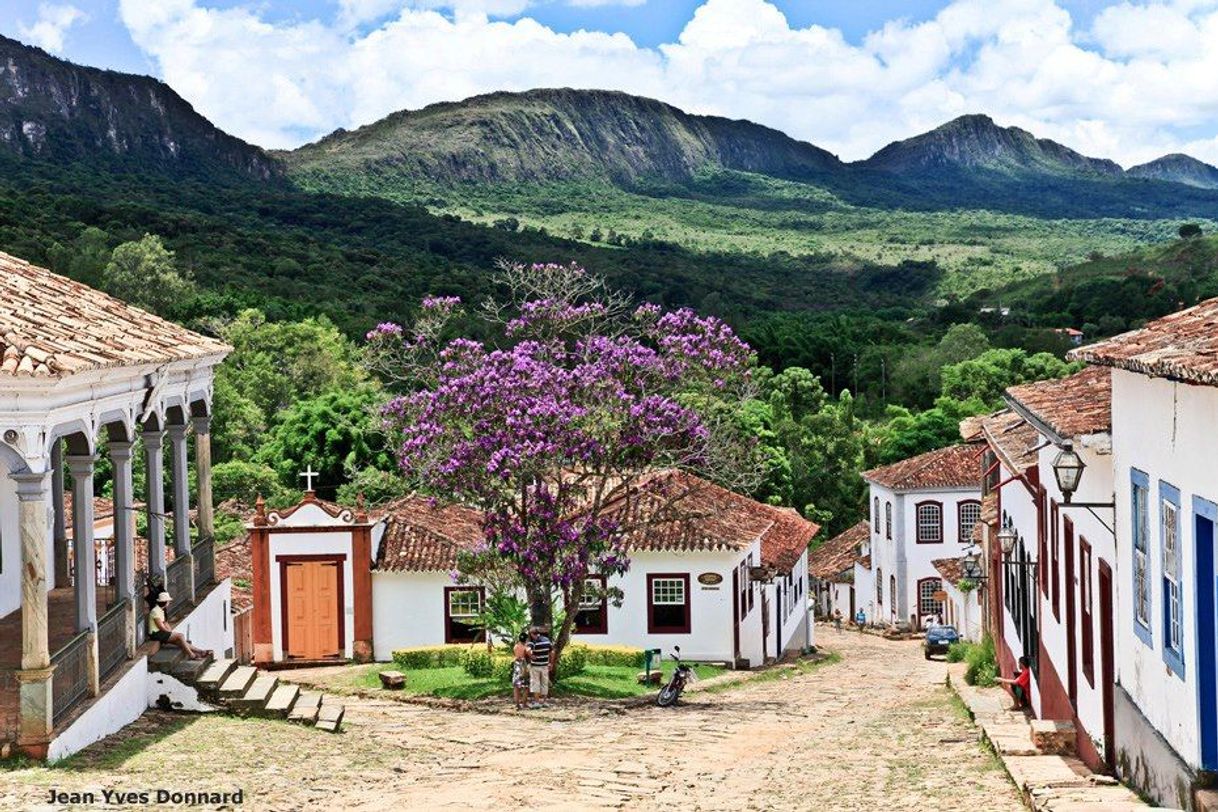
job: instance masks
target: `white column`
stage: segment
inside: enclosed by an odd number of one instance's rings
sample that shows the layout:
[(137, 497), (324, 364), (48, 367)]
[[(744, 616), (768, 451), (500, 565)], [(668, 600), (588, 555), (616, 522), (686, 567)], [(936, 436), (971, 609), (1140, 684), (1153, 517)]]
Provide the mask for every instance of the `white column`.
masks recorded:
[(50, 478), (47, 473), (11, 475), (16, 483), (19, 502), (19, 530), (21, 550), (22, 626), (22, 651), (21, 670), (16, 674), (20, 687), (19, 726), (18, 744), (23, 751), (34, 758), (45, 758), (52, 731), (53, 702), (48, 627), (48, 593), (46, 547), (48, 534), (46, 501)]
[(113, 474), (114, 516), (115, 582), (118, 601), (128, 600), (126, 638), (129, 657), (134, 655), (137, 590), (135, 582), (134, 525), (132, 453), (132, 442), (110, 441), (109, 452)]
[(68, 467), (73, 479), (73, 547), (75, 566), (75, 587), (77, 631), (89, 632), (88, 659), (88, 674), (91, 695), (96, 696), (99, 692), (99, 675), (97, 641), (97, 556), (94, 536), (93, 479), (96, 457), (92, 455), (69, 455), (67, 459)]
[(165, 541), (163, 471), (163, 431), (154, 429), (142, 428), (141, 437), (145, 447), (147, 496), (146, 501), (148, 532), (148, 558), (149, 576), (164, 583), (165, 571)]
[(68, 547), (65, 516), (64, 499), (65, 488), (64, 483), (62, 449), (63, 441), (57, 438), (52, 445), (51, 454), (52, 485), (51, 492), (53, 512), (54, 586), (58, 588), (66, 587), (70, 582)]
[(173, 495), (173, 513), (175, 536), (175, 552), (177, 556), (189, 555), (191, 548), (189, 510), (188, 451), (187, 442), (187, 430), (185, 425), (168, 425), (167, 432), (171, 446), (170, 452)]
[(197, 503), (199, 534), (201, 538), (214, 538), (214, 513), (212, 489), (212, 470), (210, 436), (210, 416), (192, 418), (192, 422), (195, 435), (195, 457), (198, 494)]

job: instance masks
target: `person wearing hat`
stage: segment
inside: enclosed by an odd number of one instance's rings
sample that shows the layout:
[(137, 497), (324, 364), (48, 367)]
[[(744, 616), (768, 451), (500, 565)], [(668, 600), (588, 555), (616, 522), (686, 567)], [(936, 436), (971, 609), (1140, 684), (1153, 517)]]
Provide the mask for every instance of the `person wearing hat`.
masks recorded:
[(175, 632), (168, 623), (166, 617), (166, 608), (172, 599), (169, 593), (162, 591), (158, 596), (155, 604), (150, 611), (148, 623), (148, 637), (162, 644), (170, 644), (182, 649), (192, 659), (201, 659), (211, 654), (211, 652), (193, 647), (180, 632)]

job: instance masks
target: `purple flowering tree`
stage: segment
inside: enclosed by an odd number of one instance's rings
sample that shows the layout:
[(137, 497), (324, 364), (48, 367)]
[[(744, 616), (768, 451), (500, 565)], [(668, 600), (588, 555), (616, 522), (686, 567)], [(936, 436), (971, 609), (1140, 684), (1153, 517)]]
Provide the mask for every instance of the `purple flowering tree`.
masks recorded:
[[(551, 627), (555, 602), (564, 610), (553, 638), (558, 652), (566, 645), (588, 575), (622, 575), (630, 565), (625, 540), (645, 523), (680, 518), (675, 502), (689, 493), (667, 493), (659, 469), (696, 472), (729, 486), (744, 486), (757, 475), (751, 439), (742, 435), (739, 422), (703, 405), (736, 402), (749, 395), (751, 351), (723, 322), (684, 309), (668, 312), (648, 303), (636, 308), (596, 277), (575, 265), (502, 265), (495, 282), (502, 295), (467, 314), (457, 298), (427, 298), (412, 329), (383, 323), (367, 335), (374, 368), (403, 392), (384, 408), (387, 424), (397, 437), (400, 468), (419, 490), (480, 509), (484, 515), (487, 554), (517, 573), (533, 624)], [(457, 317), (480, 321), (486, 341), (444, 337)]]

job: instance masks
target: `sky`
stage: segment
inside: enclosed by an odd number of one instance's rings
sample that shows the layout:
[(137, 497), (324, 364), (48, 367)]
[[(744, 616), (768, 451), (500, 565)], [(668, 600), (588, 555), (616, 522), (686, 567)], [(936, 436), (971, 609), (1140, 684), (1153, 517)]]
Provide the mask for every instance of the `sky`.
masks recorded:
[(494, 91), (551, 87), (608, 88), (658, 98), (690, 112), (754, 120), (816, 144), (848, 160), (863, 159), (885, 144), (932, 128), (961, 114), (978, 113), (1127, 166), (1178, 150), (1218, 165), (1218, 0), (572, 0), (0, 0), (0, 32), (81, 64), (158, 76), (220, 128), (266, 148), (293, 148), (334, 130), (365, 125), (397, 110)]

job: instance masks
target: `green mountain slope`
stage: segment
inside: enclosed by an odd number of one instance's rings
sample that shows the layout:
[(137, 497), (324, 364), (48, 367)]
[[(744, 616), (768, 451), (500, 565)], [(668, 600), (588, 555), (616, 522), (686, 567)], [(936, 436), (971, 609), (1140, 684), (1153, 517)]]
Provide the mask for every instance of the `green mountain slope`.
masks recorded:
[(624, 187), (649, 178), (683, 183), (705, 168), (737, 170), (788, 178), (804, 178), (835, 171), (842, 165), (832, 154), (768, 128), (745, 121), (689, 115), (665, 103), (617, 92), (541, 89), (518, 94), (497, 93), (397, 113), (353, 132), (339, 131), (318, 142), (282, 155), (296, 174), (342, 175), (353, 172), (366, 174), (369, 181), (384, 185), (425, 181), (440, 185), (472, 183), (531, 183), (599, 178)]
[(165, 84), (151, 78), (79, 66), (53, 57), (41, 51), (0, 35), (0, 151), (66, 164), (76, 161), (145, 170), (159, 168), (178, 172), (235, 174), (266, 180), (279, 174), (278, 164), (260, 149), (220, 131)]
[(953, 120), (927, 133), (890, 144), (859, 165), (871, 169), (909, 175), (940, 171), (945, 168), (966, 169), (985, 169), (1025, 175), (1087, 175), (1120, 176), (1122, 168), (1113, 161), (1087, 157), (1051, 140), (1037, 138), (1027, 131), (1014, 127), (999, 127), (986, 115), (966, 115)]
[(1145, 164), (1132, 167), (1126, 172), (1129, 176), (1154, 180), (1169, 181), (1206, 189), (1218, 189), (1218, 168), (1184, 154), (1174, 153), (1159, 158)]

